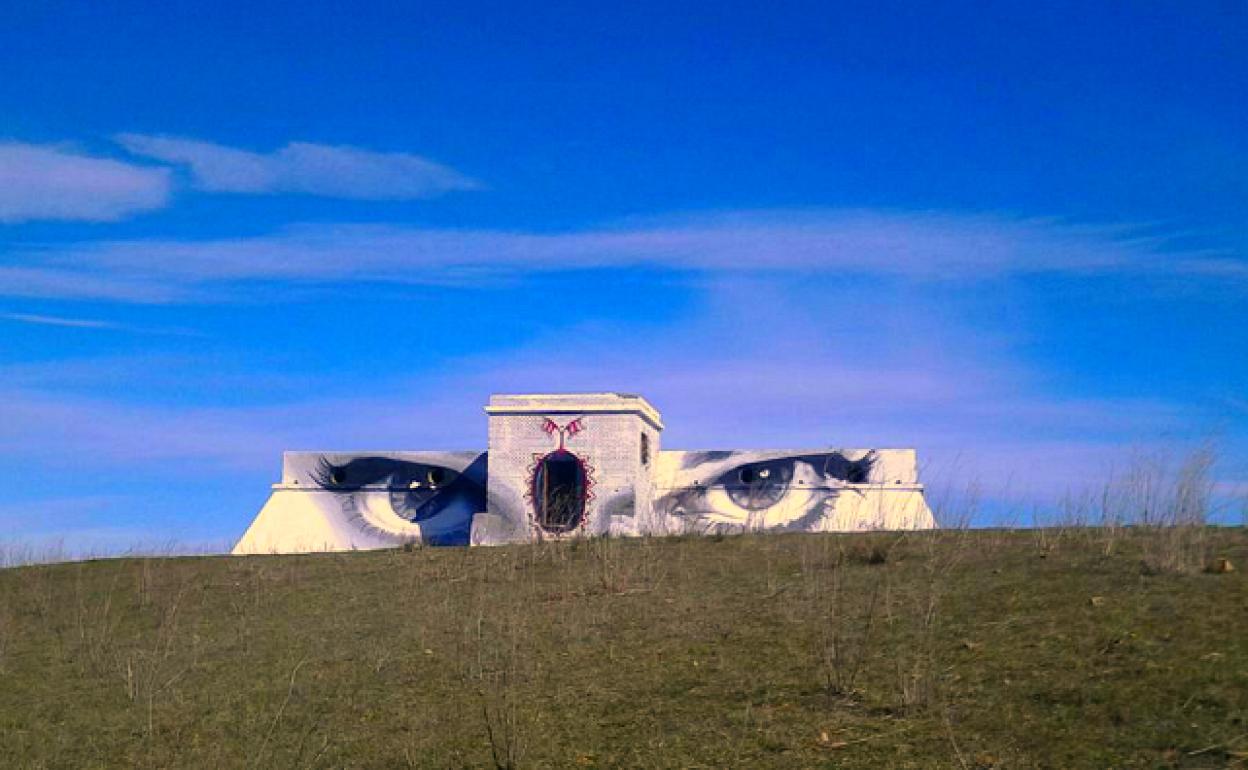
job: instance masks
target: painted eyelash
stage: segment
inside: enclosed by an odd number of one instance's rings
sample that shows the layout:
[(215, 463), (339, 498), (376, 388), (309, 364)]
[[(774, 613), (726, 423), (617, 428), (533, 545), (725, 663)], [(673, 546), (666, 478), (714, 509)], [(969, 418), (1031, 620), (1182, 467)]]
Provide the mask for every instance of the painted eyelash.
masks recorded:
[(356, 458), (338, 466), (321, 456), (310, 475), (321, 488), (343, 495), (341, 506), (345, 517), (359, 530), (391, 538), (394, 533), (369, 521), (361, 511), (357, 494), (371, 485), (378, 494), (388, 494), (389, 511), (401, 522), (420, 525), (424, 520), (436, 515), (442, 504), (465, 492), (464, 486), (471, 483), (461, 473), (440, 465), (414, 462), (383, 457)]
[[(836, 481), (851, 484), (867, 483), (879, 456), (873, 451), (853, 460), (836, 451), (800, 455), (783, 456), (741, 464), (722, 471), (707, 484), (696, 484), (675, 498), (669, 510), (674, 515), (684, 515), (688, 512), (703, 509), (711, 490), (721, 490), (736, 508), (752, 516), (773, 508), (788, 497), (799, 462), (824, 481)], [(816, 519), (821, 515), (817, 508), (801, 516), (799, 520)], [(834, 489), (823, 492), (825, 501), (839, 496)], [(709, 460), (712, 453), (701, 453), (701, 457)], [(749, 495), (742, 499), (743, 491)]]
[[(341, 504), (342, 511), (346, 515), (348, 522), (354, 525), (357, 529), (382, 538), (394, 538), (396, 533), (381, 527), (368, 520), (359, 509), (358, 502), (355, 494), (349, 494), (344, 497)], [(396, 514), (397, 519), (405, 523), (412, 523)]]
[(878, 459), (877, 453), (873, 449), (857, 460), (851, 460), (839, 452), (832, 452), (802, 456), (797, 459), (807, 463), (819, 473), (825, 479), (831, 478), (851, 483), (867, 483)]
[(379, 537), (393, 537), (394, 533), (381, 528), (365, 518), (359, 507), (355, 493), (368, 483), (384, 478), (393, 476), (393, 471), (372, 477), (369, 481), (357, 484), (347, 484), (345, 473), (348, 466), (359, 461), (354, 460), (342, 465), (336, 465), (321, 457), (310, 473), (312, 480), (319, 486), (328, 491), (339, 493), (340, 499), (340, 508), (347, 520), (356, 530)]
[(711, 488), (750, 485), (750, 481), (742, 478), (743, 472), (752, 469), (762, 469), (779, 465), (788, 469), (790, 474), (799, 462), (807, 465), (824, 480), (835, 480), (851, 483), (864, 483), (868, 481), (878, 459), (876, 452), (872, 451), (853, 461), (839, 452), (830, 452), (785, 456), (745, 463), (727, 469), (716, 476), (709, 484), (696, 486), (692, 491), (704, 493)]
[(850, 483), (867, 483), (878, 459), (877, 454), (872, 450), (862, 457), (852, 461), (842, 453), (833, 451), (824, 453), (801, 455), (760, 462), (739, 466), (734, 472), (752, 465), (764, 466), (768, 463), (783, 461), (795, 464), (799, 462), (806, 464), (824, 480), (835, 480)]
[(428, 481), (437, 486), (449, 486), (460, 477), (460, 473), (440, 465), (414, 462), (383, 457), (368, 457), (356, 458), (337, 466), (321, 456), (310, 474), (314, 482), (324, 488), (336, 491), (354, 491), (387, 479), (392, 482), (386, 486), (399, 489), (415, 481)]

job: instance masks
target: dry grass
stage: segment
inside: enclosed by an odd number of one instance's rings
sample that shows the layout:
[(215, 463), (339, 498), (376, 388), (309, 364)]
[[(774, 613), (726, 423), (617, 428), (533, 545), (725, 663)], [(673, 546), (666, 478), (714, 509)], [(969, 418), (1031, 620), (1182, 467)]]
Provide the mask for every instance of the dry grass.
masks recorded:
[(1048, 551), (1035, 532), (968, 531), (603, 540), (478, 549), (425, 549), (281, 557), (129, 559), (0, 570), (0, 740), (8, 767), (652, 767), (1206, 767), (1233, 764), (1248, 731), (1248, 540), (1243, 529), (1200, 529), (1201, 549), (1241, 568), (1230, 573), (1141, 569), (1150, 555), (1171, 548), (1165, 526), (1122, 526), (1107, 549), (1104, 531), (1071, 527), (1047, 532)]

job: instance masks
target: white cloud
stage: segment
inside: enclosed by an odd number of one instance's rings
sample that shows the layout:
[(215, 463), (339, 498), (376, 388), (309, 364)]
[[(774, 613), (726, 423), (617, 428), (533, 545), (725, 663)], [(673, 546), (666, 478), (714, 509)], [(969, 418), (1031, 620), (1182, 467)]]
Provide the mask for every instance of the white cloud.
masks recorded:
[(375, 200), (417, 199), (435, 197), (446, 192), (479, 189), (480, 183), (445, 165), (408, 153), (381, 153), (348, 146), (329, 146), (295, 141), (271, 153), (258, 153), (192, 139), (127, 133), (116, 136), (116, 141), (131, 153), (169, 163), (189, 166), (194, 186), (205, 191), (235, 193), (299, 193), (330, 197)]
[(321, 372), (311, 377), (276, 360), (257, 368), (206, 352), (41, 362), (0, 367), (0, 461), (31, 465), (51, 479), (71, 477), (83, 467), (111, 479), (135, 475), (144, 500), (119, 517), (120, 522), (163, 514), (169, 491), (208, 479), (220, 490), (246, 489), (255, 497), (240, 509), (213, 500), (194, 504), (222, 506), (204, 534), (233, 534), (259, 506), (286, 449), (484, 449), (485, 425), (481, 407), (492, 391), (619, 390), (644, 393), (662, 410), (667, 424), (663, 448), (917, 446), (934, 502), (963, 499), (973, 483), (991, 500), (1019, 500), (1019, 523), (1030, 523), (1032, 503), (1051, 506), (1064, 492), (1103, 485), (1105, 472), (1140, 447), (1177, 453), (1217, 420), (1197, 407), (1157, 399), (1055, 395), (1051, 377), (1020, 360), (1015, 349), (982, 332), (983, 320), (934, 298), (869, 297), (834, 282), (806, 282), (796, 289), (734, 276), (706, 282), (698, 314), (642, 331), (633, 323), (595, 323), (552, 329), (521, 346), (365, 373)]
[(138, 166), (104, 158), (93, 157), (60, 147), (0, 141), (0, 224), (37, 220), (114, 221), (136, 213), (163, 207), (167, 204), (170, 192), (170, 173), (169, 169)]
[(201, 337), (202, 333), (195, 330), (177, 327), (146, 327), (101, 320), (26, 313), (0, 313), (0, 320), (31, 325), (59, 327), (72, 329), (113, 331), (129, 333)]
[(16, 313), (0, 313), (0, 319), (26, 324), (54, 326), (85, 329), (120, 329), (120, 325), (111, 322), (88, 319), (71, 318), (36, 314)]
[[(739, 447), (918, 446), (935, 479), (974, 480), (1019, 492), (1051, 496), (1094, 479), (1128, 447), (1175, 441), (1175, 436), (1199, 436), (1208, 418), (1195, 408), (1146, 398), (1055, 397), (1045, 392), (1045, 379), (992, 343), (967, 332), (969, 321), (936, 302), (869, 312), (864, 301), (829, 295), (826, 307), (799, 294), (783, 309), (748, 287), (714, 286), (704, 313), (654, 334), (639, 335), (629, 325), (562, 328), (516, 349), (451, 358), (428, 370), (369, 376), (366, 392), (323, 395), (315, 384), (266, 386), (260, 382), (281, 372), (251, 372), (241, 386), (281, 394), (262, 403), (217, 402), (177, 405), (133, 400), (117, 383), (227, 376), (216, 358), (75, 361), (0, 368), (0, 455), (51, 468), (155, 463), (175, 473), (259, 473), (275, 468), (282, 449), (470, 449), (484, 446), (481, 408), (491, 392), (618, 390), (644, 393), (665, 413), (665, 448), (706, 449)], [(852, 329), (829, 325), (828, 307)], [(159, 382), (162, 392), (177, 390), (177, 382)]]
[(222, 469), (243, 472), (275, 468), (284, 449), (484, 449), (482, 405), (491, 391), (620, 390), (643, 393), (662, 410), (668, 426), (664, 447), (708, 449), (744, 447), (809, 448), (828, 446), (919, 446), (925, 462), (948, 468), (963, 463), (959, 476), (999, 486), (1009, 481), (1029, 491), (1056, 494), (1095, 477), (1127, 448), (1195, 427), (1198, 416), (1175, 405), (1143, 400), (1056, 400), (1035, 392), (1011, 394), (973, 382), (977, 375), (1000, 375), (980, 367), (971, 372), (919, 372), (889, 360), (870, 370), (843, 366), (832, 359), (754, 358), (752, 376), (742, 383), (743, 364), (715, 354), (689, 358), (670, 348), (647, 352), (658, 356), (645, 359), (617, 340), (615, 354), (576, 350), (552, 365), (548, 351), (535, 348), (460, 363), (446, 377), (398, 378), (377, 385), (379, 392), (365, 397), (294, 398), (272, 405), (169, 406), (47, 391), (36, 386), (4, 389), (0, 403), (0, 455), (52, 468), (119, 467), (156, 462), (178, 473), (203, 474)]
[[(998, 216), (842, 210), (792, 212), (778, 211), (726, 213), (710, 217), (551, 233), (345, 225), (300, 226), (265, 236), (198, 241), (150, 240), (86, 243), (11, 255), (20, 265), (0, 269), (0, 295), (98, 297), (161, 302), (213, 293), (220, 296), (250, 282), (324, 284), (379, 282), (390, 284), (469, 285), (494, 277), (570, 269), (644, 267), (704, 273), (879, 276), (917, 280), (970, 280), (1031, 273), (1178, 275), (1224, 280), (1245, 262), (1228, 257), (1168, 253), (1165, 241), (1124, 228), (1071, 225), (1052, 221)], [(26, 270), (22, 281), (5, 279), (4, 270)], [(1211, 277), (1211, 265), (1224, 266), (1218, 278)]]
[(32, 265), (0, 266), (0, 295), (12, 297), (65, 298), (84, 300), (106, 300), (139, 303), (163, 303), (188, 298), (184, 284), (146, 278), (140, 273), (132, 272), (124, 276), (108, 271), (85, 269), (81, 267), (61, 268), (41, 266), (38, 255), (31, 255)]

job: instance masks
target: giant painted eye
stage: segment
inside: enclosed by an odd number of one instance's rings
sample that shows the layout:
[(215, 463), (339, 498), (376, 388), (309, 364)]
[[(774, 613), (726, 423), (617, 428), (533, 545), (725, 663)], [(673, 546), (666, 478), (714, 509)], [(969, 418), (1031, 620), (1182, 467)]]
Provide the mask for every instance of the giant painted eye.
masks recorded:
[(795, 462), (793, 458), (781, 458), (739, 466), (724, 473), (716, 480), (715, 484), (722, 487), (734, 504), (746, 510), (757, 511), (769, 508), (777, 504), (785, 495), (793, 478)]
[(371, 489), (387, 493), (394, 514), (410, 521), (421, 522), (437, 514), (446, 505), (444, 495), (454, 493), (455, 483), (461, 476), (456, 471), (442, 466), (385, 457), (359, 457), (337, 466), (322, 458), (311, 476), (323, 488), (339, 492), (354, 492)]

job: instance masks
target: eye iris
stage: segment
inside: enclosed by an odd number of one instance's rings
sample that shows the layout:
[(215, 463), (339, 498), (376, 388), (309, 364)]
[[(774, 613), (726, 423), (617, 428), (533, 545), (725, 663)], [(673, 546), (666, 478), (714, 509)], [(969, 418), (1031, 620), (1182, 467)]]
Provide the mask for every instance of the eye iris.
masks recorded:
[(456, 476), (456, 472), (440, 467), (433, 466), (424, 468), (412, 474), (414, 477), (407, 486), (403, 494), (392, 499), (395, 512), (404, 518), (417, 523), (422, 522), (438, 514), (446, 506), (446, 485)]
[(773, 461), (766, 464), (754, 464), (743, 466), (735, 472), (735, 478), (725, 479), (724, 486), (729, 496), (736, 505), (748, 510), (759, 510), (771, 507), (780, 501), (787, 491), (793, 472), (791, 461)]
[(346, 482), (346, 474), (343, 468), (333, 468), (329, 474), (329, 479), (332, 484), (340, 485)]

